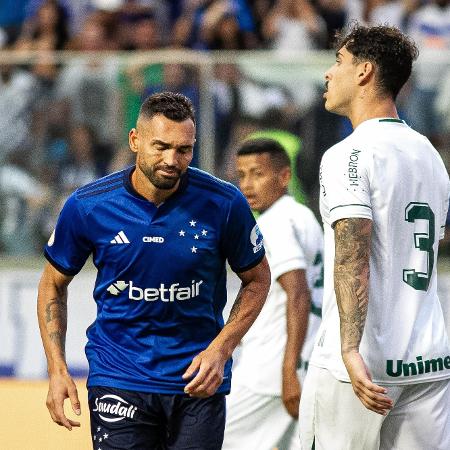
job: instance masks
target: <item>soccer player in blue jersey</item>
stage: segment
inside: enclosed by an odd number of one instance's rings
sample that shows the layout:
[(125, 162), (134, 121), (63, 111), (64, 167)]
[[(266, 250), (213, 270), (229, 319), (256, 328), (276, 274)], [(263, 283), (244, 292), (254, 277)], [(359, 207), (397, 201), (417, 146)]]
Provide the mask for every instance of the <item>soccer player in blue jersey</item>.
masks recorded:
[[(63, 408), (64, 400), (69, 397), (74, 413), (80, 415), (80, 405), (76, 389), (65, 361), (64, 350), (67, 320), (67, 286), (91, 254), (98, 273), (93, 295), (97, 305), (97, 318), (87, 331), (86, 354), (89, 362), (88, 391), (93, 445), (95, 449), (221, 449), (225, 418), (225, 394), (229, 393), (231, 381), (231, 354), (262, 308), (270, 285), (270, 273), (264, 253), (262, 238), (246, 200), (237, 188), (206, 173), (190, 167), (195, 139), (195, 117), (191, 102), (183, 95), (165, 92), (148, 97), (142, 105), (136, 127), (129, 132), (130, 149), (136, 154), (136, 165), (108, 176), (79, 189), (70, 196), (62, 210), (55, 229), (45, 249), (46, 265), (39, 285), (38, 306), (39, 325), (48, 363), (49, 383), (47, 406), (54, 422), (70, 430), (80, 423), (66, 417)], [(227, 323), (223, 324), (222, 311), (226, 302), (226, 260), (243, 282)]]

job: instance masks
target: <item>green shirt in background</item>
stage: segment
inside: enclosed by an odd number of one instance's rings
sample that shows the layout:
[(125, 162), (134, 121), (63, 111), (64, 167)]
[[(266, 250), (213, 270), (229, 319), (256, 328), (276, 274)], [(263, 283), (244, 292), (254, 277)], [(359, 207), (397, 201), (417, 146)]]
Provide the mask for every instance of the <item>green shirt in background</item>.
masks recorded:
[[(122, 122), (124, 126), (123, 133), (121, 140), (123, 144), (128, 144), (128, 134), (131, 128), (135, 127), (139, 112), (140, 107), (144, 99), (143, 97), (147, 88), (156, 85), (161, 85), (163, 82), (163, 64), (153, 64), (136, 68), (125, 67), (119, 74), (119, 88), (121, 93), (122, 103), (122, 111), (123, 113)], [(129, 72), (133, 71), (133, 79)]]
[(261, 138), (272, 139), (278, 142), (286, 151), (290, 159), (292, 175), (288, 188), (289, 193), (293, 196), (295, 200), (302, 204), (307, 204), (307, 199), (302, 187), (301, 182), (298, 176), (298, 163), (297, 165), (298, 158), (301, 148), (301, 139), (295, 135), (287, 131), (275, 129), (264, 129), (250, 134), (246, 139), (256, 139)]

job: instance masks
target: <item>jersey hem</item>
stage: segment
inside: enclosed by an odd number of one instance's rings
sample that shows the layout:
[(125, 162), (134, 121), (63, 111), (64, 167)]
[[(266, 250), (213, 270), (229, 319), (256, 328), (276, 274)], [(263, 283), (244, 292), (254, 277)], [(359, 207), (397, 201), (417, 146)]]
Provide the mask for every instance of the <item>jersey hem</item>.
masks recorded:
[(349, 212), (347, 208), (351, 208), (353, 205), (347, 205), (340, 209), (337, 213), (336, 210), (330, 214), (330, 219), (329, 223), (333, 229), (338, 220), (349, 219), (363, 219), (374, 220), (371, 213), (371, 209), (362, 209), (362, 207), (358, 210), (352, 210)]
[(296, 258), (292, 258), (288, 260), (275, 265), (272, 270), (271, 267), (272, 278), (276, 280), (281, 276), (291, 271), (296, 270), (306, 270), (307, 266), (304, 259)]
[[(282, 392), (281, 388), (279, 389), (273, 389), (273, 390), (255, 387), (253, 383), (247, 379), (245, 375), (241, 377), (237, 372), (233, 377), (233, 390), (238, 386), (243, 387), (257, 395), (268, 397), (282, 397)], [(302, 371), (302, 367), (298, 367), (296, 371), (299, 382), (301, 382), (302, 376), (301, 377)], [(251, 373), (251, 371), (245, 371), (243, 368), (242, 372), (247, 373)], [(280, 387), (282, 382), (280, 378)]]
[[(142, 385), (120, 381), (112, 381), (109, 378), (97, 377), (95, 380), (88, 380), (86, 384), (87, 388), (96, 387), (109, 387), (136, 392), (151, 393), (159, 394), (186, 395), (184, 391), (184, 385), (179, 387), (166, 385), (166, 386), (159, 385), (158, 387), (153, 386), (149, 383)], [(231, 387), (229, 382), (226, 385), (222, 385), (217, 389), (216, 394), (220, 394), (229, 395)]]
[(360, 207), (372, 209), (373, 208), (369, 205), (363, 204), (345, 204), (343, 205), (338, 205), (334, 207), (329, 210), (330, 214), (333, 210), (340, 208), (351, 207)]
[(236, 389), (237, 386), (243, 387), (249, 391), (256, 395), (267, 397), (276, 398), (281, 398), (282, 394), (281, 391), (273, 392), (263, 390), (259, 390), (254, 388), (249, 384), (245, 383), (233, 383), (233, 389)]
[(263, 248), (263, 251), (262, 255), (253, 262), (250, 264), (241, 268), (237, 269), (233, 267), (230, 266), (232, 270), (236, 273), (241, 273), (249, 270), (257, 266), (263, 259), (265, 255), (265, 251)]
[(74, 276), (78, 274), (80, 270), (75, 270), (67, 269), (62, 266), (55, 261), (50, 255), (46, 249), (44, 252), (44, 256), (50, 264), (60, 272), (65, 275), (70, 276)]

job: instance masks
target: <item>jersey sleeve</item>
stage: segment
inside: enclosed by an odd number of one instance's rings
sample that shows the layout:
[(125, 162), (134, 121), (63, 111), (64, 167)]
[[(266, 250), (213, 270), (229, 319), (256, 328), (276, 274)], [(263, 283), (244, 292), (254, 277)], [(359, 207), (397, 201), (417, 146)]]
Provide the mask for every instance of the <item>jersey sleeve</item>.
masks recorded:
[(372, 211), (370, 195), (370, 191), (368, 155), (361, 150), (356, 149), (349, 146), (342, 146), (326, 153), (322, 159), (320, 172), (321, 194), (322, 203), (325, 207), (326, 219), (331, 226), (338, 220), (345, 218), (366, 218), (372, 220)]
[(271, 244), (268, 250), (270, 257), (270, 264), (272, 277), (276, 280), (282, 275), (293, 270), (306, 269), (307, 263), (305, 253), (301, 245), (298, 234), (299, 230), (295, 229), (295, 225), (291, 219), (286, 217), (276, 223), (274, 223), (270, 230), (270, 236), (266, 236), (267, 242)]
[(72, 276), (77, 274), (82, 268), (90, 254), (92, 247), (86, 231), (85, 217), (79, 210), (80, 206), (75, 194), (72, 194), (66, 202), (60, 214), (54, 231), (45, 247), (44, 254), (46, 258), (57, 270), (66, 275)]
[(442, 214), (441, 221), (440, 231), (439, 235), (439, 239), (444, 239), (446, 227), (450, 225), (450, 180), (448, 180), (447, 187), (447, 194), (443, 200)]
[(263, 237), (255, 220), (248, 204), (244, 196), (239, 191), (233, 200), (226, 219), (224, 238), (222, 244), (223, 249), (229, 264), (232, 270), (237, 273), (246, 271), (257, 265), (263, 259), (265, 252), (263, 244)]

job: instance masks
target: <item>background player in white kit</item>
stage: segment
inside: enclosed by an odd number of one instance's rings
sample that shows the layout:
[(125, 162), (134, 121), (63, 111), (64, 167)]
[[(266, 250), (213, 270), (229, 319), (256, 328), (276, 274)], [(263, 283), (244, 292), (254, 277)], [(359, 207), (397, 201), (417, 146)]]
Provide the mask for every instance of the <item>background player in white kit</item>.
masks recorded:
[(303, 449), (406, 450), (442, 450), (450, 448), (450, 350), (437, 291), (436, 262), (439, 238), (443, 238), (450, 187), (449, 178), (441, 158), (426, 138), (414, 131), (398, 118), (394, 101), (399, 91), (410, 75), (413, 60), (418, 56), (413, 42), (394, 28), (380, 26), (369, 28), (355, 24), (348, 34), (340, 36), (337, 45), (336, 62), (326, 73), (325, 109), (349, 117), (355, 131), (350, 136), (327, 151), (321, 163), (321, 207), (325, 236), (325, 275), (323, 319), (313, 351), (300, 405), (300, 436)]
[(238, 151), (237, 166), (240, 186), (252, 209), (261, 213), (256, 222), (264, 234), (264, 243), (272, 275), (272, 286), (262, 312), (242, 342), (240, 357), (233, 374), (231, 393), (227, 399), (227, 417), (223, 450), (255, 450), (299, 448), (298, 430), (296, 432), (300, 393), (300, 374), (304, 375), (320, 321), (323, 279), (322, 249), (323, 245), (322, 229), (311, 211), (286, 194), (291, 174), (289, 157), (279, 143), (270, 139), (253, 139), (245, 142)]

